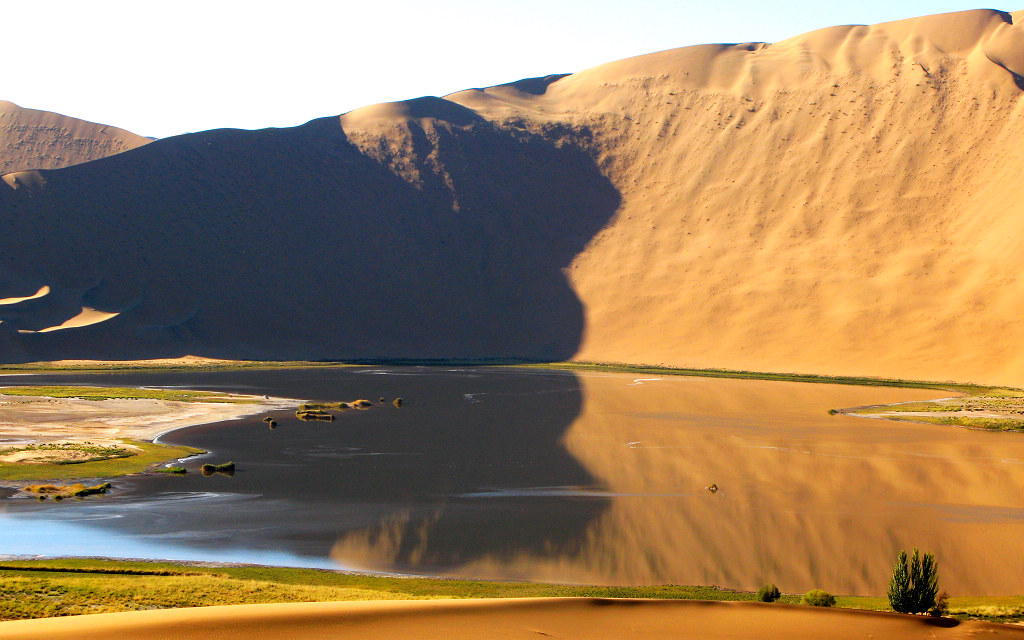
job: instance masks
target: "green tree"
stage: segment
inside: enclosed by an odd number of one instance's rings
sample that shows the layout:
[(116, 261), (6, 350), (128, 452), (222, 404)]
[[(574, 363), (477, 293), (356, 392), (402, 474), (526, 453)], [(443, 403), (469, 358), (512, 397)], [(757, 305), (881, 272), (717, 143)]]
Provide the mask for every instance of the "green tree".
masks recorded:
[(915, 547), (908, 567), (908, 558), (905, 551), (901, 551), (897, 558), (890, 581), (888, 593), (890, 604), (893, 610), (902, 613), (924, 613), (935, 607), (938, 590), (937, 581), (937, 564), (933, 554), (927, 553), (922, 555)]
[(759, 601), (769, 603), (774, 602), (781, 597), (780, 591), (776, 585), (772, 584), (767, 584), (760, 588), (757, 594), (757, 598)]

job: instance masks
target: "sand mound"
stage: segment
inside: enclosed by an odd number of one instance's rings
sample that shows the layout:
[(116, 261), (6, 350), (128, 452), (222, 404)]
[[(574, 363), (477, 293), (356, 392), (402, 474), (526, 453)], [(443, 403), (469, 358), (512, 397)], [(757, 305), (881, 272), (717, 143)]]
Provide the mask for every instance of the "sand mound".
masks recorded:
[[(1020, 205), (1014, 185), (1024, 160), (1013, 133), (1022, 116), (1024, 37), (1018, 15), (982, 9), (876, 25), (832, 27), (777, 43), (702, 45), (631, 58), (576, 73), (369, 107), (293, 129), (207, 132), (167, 139), (116, 156), (61, 170), (22, 173), (0, 185), (0, 219), (9, 231), (0, 241), (0, 298), (19, 298), (50, 285), (49, 297), (0, 307), (0, 354), (6, 359), (165, 357), (189, 353), (228, 358), (514, 358), (586, 360), (1024, 384), (1024, 359), (1005, 348), (1024, 339)], [(41, 334), (18, 334), (60, 325), (84, 307), (121, 315), (100, 324)]]
[(536, 638), (540, 636), (587, 639), (656, 639), (683, 636), (707, 639), (761, 639), (768, 634), (792, 639), (847, 638), (967, 638), (982, 634), (991, 638), (1024, 638), (1024, 629), (1003, 625), (903, 615), (779, 605), (677, 601), (573, 599), (524, 599), (516, 600), (406, 601), (246, 605), (104, 614), (0, 623), (0, 638), (89, 640), (122, 637), (215, 639), (242, 638), (348, 638), (407, 639), (412, 628), (416, 638)]
[(0, 100), (0, 175), (31, 169), (54, 169), (81, 163), (108, 156), (147, 144), (151, 140), (117, 128), (81, 120), (49, 112), (22, 108), (10, 102)]

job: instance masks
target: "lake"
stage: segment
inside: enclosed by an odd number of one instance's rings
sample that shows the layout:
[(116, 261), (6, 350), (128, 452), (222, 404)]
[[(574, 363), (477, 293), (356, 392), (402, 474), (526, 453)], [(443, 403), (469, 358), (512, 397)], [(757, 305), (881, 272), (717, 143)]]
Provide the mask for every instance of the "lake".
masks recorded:
[[(495, 579), (604, 584), (708, 584), (752, 590), (769, 581), (791, 593), (819, 587), (841, 594), (883, 594), (897, 551), (916, 546), (937, 554), (942, 588), (958, 595), (1024, 593), (1021, 540), (1024, 535), (1024, 435), (831, 415), (828, 409), (941, 397), (941, 391), (749, 380), (494, 368), (336, 368), (9, 377), (3, 384), (69, 383), (174, 387), (241, 392), (326, 401), (388, 400), (370, 409), (339, 412), (336, 422), (301, 422), (290, 412), (272, 412), (280, 426), (269, 430), (261, 416), (174, 431), (162, 440), (204, 448), (212, 453), (186, 461), (188, 475), (118, 478), (111, 496), (56, 504), (14, 498), (0, 501), (0, 553), (214, 560)], [(197, 467), (230, 460), (237, 464), (236, 475), (203, 477)], [(401, 409), (389, 403), (402, 396)]]

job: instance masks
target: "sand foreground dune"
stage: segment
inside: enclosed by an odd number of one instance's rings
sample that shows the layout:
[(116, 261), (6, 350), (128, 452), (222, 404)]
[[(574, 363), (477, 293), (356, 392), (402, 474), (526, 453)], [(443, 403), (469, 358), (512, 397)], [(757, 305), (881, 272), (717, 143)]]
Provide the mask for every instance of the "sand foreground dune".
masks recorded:
[[(49, 295), (0, 307), (0, 357), (6, 360), (166, 357), (187, 354), (254, 359), (483, 358), (565, 359), (1024, 384), (1024, 356), (1007, 347), (1024, 341), (1024, 236), (1018, 232), (1024, 210), (1015, 186), (1024, 164), (1016, 133), (1024, 118), (1024, 13), (976, 10), (875, 25), (831, 27), (775, 43), (694, 46), (631, 58), (576, 73), (368, 107), (291, 129), (205, 132), (161, 140), (119, 155), (67, 168), (8, 175), (0, 188), (0, 299), (26, 298), (47, 285)], [(112, 314), (106, 322), (54, 331), (85, 308)]]
[(547, 637), (599, 640), (682, 638), (752, 640), (775, 636), (796, 640), (885, 638), (900, 640), (932, 638), (1024, 638), (1024, 629), (1006, 625), (849, 610), (830, 610), (790, 605), (653, 600), (555, 599), (404, 601), (246, 605), (105, 614), (0, 623), (0, 638), (102, 640), (118, 637), (143, 637), (153, 640), (169, 639), (328, 638), (423, 639), (532, 638)]

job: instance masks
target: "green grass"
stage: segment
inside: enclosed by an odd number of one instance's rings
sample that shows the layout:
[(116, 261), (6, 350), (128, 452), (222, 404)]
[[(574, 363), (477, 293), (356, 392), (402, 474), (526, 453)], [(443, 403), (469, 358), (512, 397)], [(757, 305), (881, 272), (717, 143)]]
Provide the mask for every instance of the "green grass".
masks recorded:
[(72, 398), (96, 401), (111, 399), (153, 399), (186, 402), (203, 402), (244, 404), (256, 402), (252, 399), (232, 397), (221, 393), (201, 391), (155, 389), (146, 389), (122, 387), (56, 386), (19, 386), (15, 387), (0, 387), (0, 395), (23, 396), (38, 396), (54, 398)]
[(921, 417), (899, 418), (905, 420), (931, 423), (935, 424), (959, 426), (963, 427), (1001, 431), (1024, 431), (1024, 420), (1019, 419), (972, 417), (963, 417), (959, 416), (949, 417), (942, 417), (920, 416)]
[[(73, 451), (83, 453), (87, 457), (63, 460), (54, 460), (53, 464), (65, 465), (70, 464), (84, 464), (89, 462), (129, 457), (136, 454), (133, 450), (122, 447), (97, 445), (89, 443), (65, 442), (61, 443), (53, 443), (31, 444), (22, 447), (0, 450), (0, 455), (5, 455), (23, 452), (39, 452), (43, 458), (50, 452), (56, 453)], [(18, 464), (32, 464), (22, 462)]]
[(158, 365), (127, 362), (114, 365), (76, 364), (60, 364), (44, 362), (4, 365), (0, 366), (0, 374), (32, 372), (47, 373), (127, 373), (157, 371), (192, 371), (268, 369), (334, 368), (360, 366), (493, 366), (569, 370), (593, 370), (632, 373), (769, 380), (934, 389), (948, 390), (966, 393), (1013, 393), (1024, 395), (1024, 390), (1002, 388), (970, 383), (924, 381), (888, 378), (764, 372), (706, 368), (682, 368), (620, 363), (572, 362), (524, 362), (520, 360), (500, 359), (383, 359), (354, 362), (306, 361), (238, 361), (227, 363), (187, 365)]
[(298, 361), (234, 361), (230, 362), (186, 365), (178, 364), (164, 365), (126, 361), (122, 363), (110, 364), (78, 363), (68, 364), (49, 362), (38, 362), (0, 365), (0, 375), (7, 373), (55, 373), (59, 374), (100, 373), (179, 372), (200, 371), (224, 371), (258, 369), (296, 369), (330, 367), (347, 367), (364, 365), (334, 362)]
[[(406, 578), (352, 574), (313, 569), (252, 566), (196, 566), (166, 562), (122, 561), (76, 558), (0, 562), (0, 619), (15, 619), (160, 608), (279, 602), (446, 598), (593, 597), (614, 598), (652, 598), (724, 601), (757, 601), (756, 593), (721, 589), (715, 587), (666, 585), (633, 587), (583, 586), (428, 578)], [(1000, 597), (965, 597), (949, 599), (952, 616), (1014, 623), (1024, 619), (1024, 596)], [(836, 607), (880, 611), (891, 611), (886, 597), (838, 596)], [(785, 594), (778, 602), (799, 604), (801, 594)]]
[[(1012, 389), (998, 388), (949, 400), (902, 403), (864, 407), (847, 410), (834, 410), (829, 413), (842, 413), (858, 415), (869, 414), (883, 417), (894, 420), (1003, 431), (1024, 431), (1024, 392)], [(961, 415), (947, 416), (917, 415), (906, 415), (910, 413), (937, 413), (939, 412), (960, 412)], [(962, 415), (969, 412), (983, 412), (994, 414), (999, 417)]]
[[(160, 608), (279, 602), (395, 599), (506, 597), (610, 597), (681, 598), (705, 600), (755, 600), (755, 594), (717, 589), (713, 587), (660, 586), (654, 587), (596, 587), (420, 578), (398, 578), (347, 574), (319, 570), (269, 567), (198, 567), (168, 563), (128, 562), (87, 559), (57, 559), (8, 562), (0, 563), (0, 619), (14, 619)], [(788, 596), (782, 601), (795, 601), (796, 597)]]
[(123, 441), (140, 448), (140, 452), (129, 457), (113, 458), (75, 464), (36, 463), (32, 464), (14, 463), (0, 463), (0, 480), (17, 481), (48, 480), (56, 480), (78, 478), (103, 478), (143, 472), (151, 465), (170, 460), (204, 453), (203, 450), (190, 447), (158, 444), (139, 441)]
[(529, 368), (615, 372), (702, 377), (748, 379), (818, 383), (932, 389), (978, 394), (1010, 391), (1024, 395), (1024, 391), (967, 383), (924, 381), (888, 378), (841, 376), (831, 376), (811, 374), (759, 372), (721, 369), (700, 369), (678, 368), (617, 363), (560, 362), (547, 364), (535, 363), (512, 365), (519, 368)]

